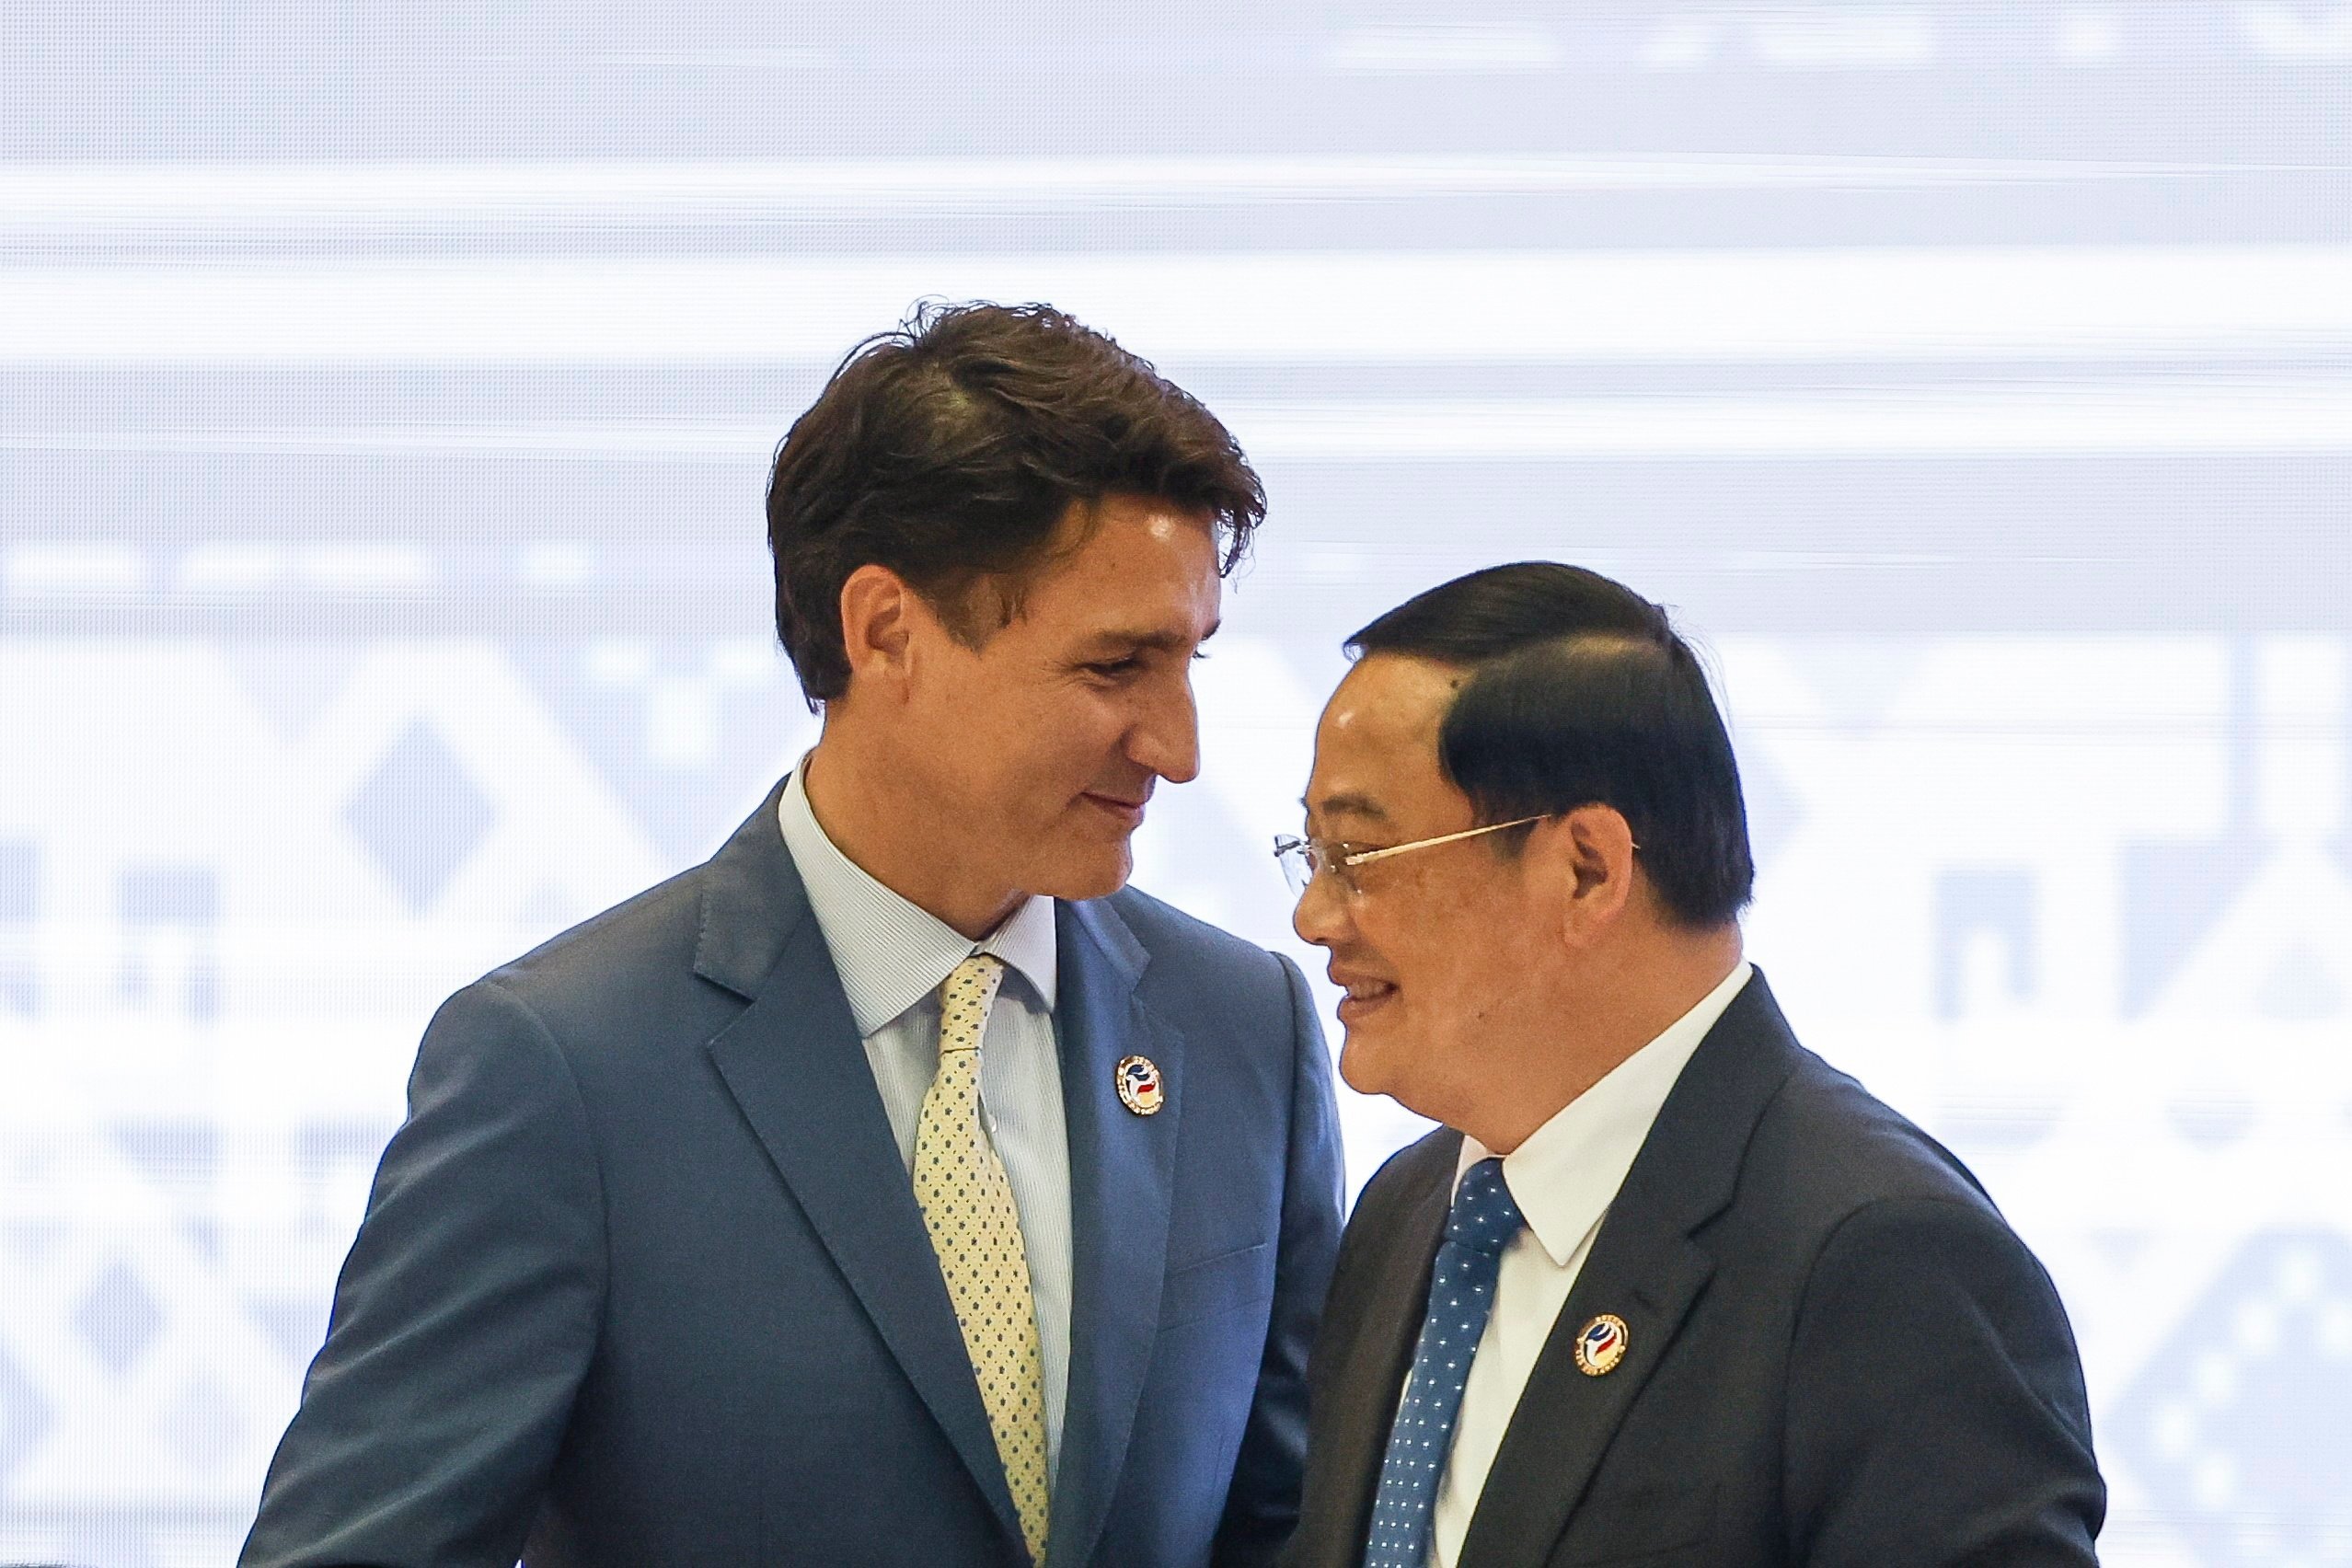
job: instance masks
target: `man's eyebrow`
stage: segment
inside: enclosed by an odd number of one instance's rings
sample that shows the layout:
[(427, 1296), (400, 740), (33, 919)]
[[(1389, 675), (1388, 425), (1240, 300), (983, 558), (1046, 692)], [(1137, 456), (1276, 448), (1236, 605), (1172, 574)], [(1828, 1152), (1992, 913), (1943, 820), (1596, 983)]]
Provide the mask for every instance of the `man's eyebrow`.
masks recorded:
[[(1114, 629), (1098, 633), (1089, 640), (1089, 646), (1100, 648), (1120, 648), (1142, 651), (1174, 651), (1195, 646), (1193, 640), (1182, 632), (1162, 628), (1150, 630), (1134, 629)], [(1202, 643), (1215, 636), (1222, 622), (1210, 626), (1199, 640)]]
[(1325, 797), (1320, 803), (1320, 809), (1302, 795), (1300, 805), (1311, 813), (1328, 815), (1337, 813), (1355, 814), (1381, 821), (1388, 820), (1388, 814), (1378, 802), (1365, 794), (1343, 793)]

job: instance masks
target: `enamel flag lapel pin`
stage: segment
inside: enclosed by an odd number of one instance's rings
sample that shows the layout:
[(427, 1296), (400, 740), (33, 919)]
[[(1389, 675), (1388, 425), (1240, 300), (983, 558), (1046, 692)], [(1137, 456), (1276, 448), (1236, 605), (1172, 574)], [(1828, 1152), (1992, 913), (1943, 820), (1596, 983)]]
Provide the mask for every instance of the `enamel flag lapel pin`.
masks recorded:
[(1138, 1116), (1148, 1116), (1158, 1113), (1164, 1102), (1164, 1090), (1159, 1069), (1149, 1058), (1140, 1055), (1130, 1055), (1119, 1061), (1114, 1072), (1114, 1080), (1119, 1098), (1127, 1110)]
[(1615, 1369), (1622, 1360), (1628, 1348), (1629, 1332), (1623, 1320), (1612, 1314), (1603, 1313), (1593, 1318), (1578, 1334), (1574, 1349), (1574, 1362), (1579, 1370), (1588, 1377), (1601, 1377)]

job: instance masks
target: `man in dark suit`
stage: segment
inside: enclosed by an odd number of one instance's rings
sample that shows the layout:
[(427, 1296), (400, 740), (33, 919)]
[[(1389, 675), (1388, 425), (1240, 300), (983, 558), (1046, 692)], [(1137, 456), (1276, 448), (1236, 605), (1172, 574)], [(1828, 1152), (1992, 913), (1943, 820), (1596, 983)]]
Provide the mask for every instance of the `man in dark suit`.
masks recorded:
[(2075, 1345), (2051, 1280), (1951, 1154), (1800, 1045), (1743, 951), (1737, 920), (1753, 876), (1732, 747), (1698, 663), (1657, 607), (1596, 574), (1541, 563), (1496, 568), (1435, 588), (1367, 626), (1318, 731), (1307, 836), (1281, 848), (1303, 894), (1295, 922), (1345, 988), (1343, 1077), (1446, 1124), (1377, 1173), (1352, 1216), (1311, 1370), (1309, 1467), (1295, 1568), (1514, 1568), (1592, 1563), (1905, 1568), (2090, 1564), (2104, 1507)]
[(780, 447), (768, 495), (779, 632), (824, 726), (817, 747), (713, 858), (460, 991), (433, 1020), (338, 1291), (329, 1332), (269, 1475), (245, 1564), (510, 1565), (870, 1564), (1136, 1567), (1270, 1562), (1295, 1520), (1304, 1443), (1304, 1363), (1337, 1246), (1339, 1164), (1326, 1052), (1296, 968), (1123, 886), (1147, 796), (1198, 766), (1188, 663), (1216, 625), (1221, 580), (1263, 513), (1260, 486), (1220, 423), (1146, 364), (1050, 308), (934, 310), (856, 351)]

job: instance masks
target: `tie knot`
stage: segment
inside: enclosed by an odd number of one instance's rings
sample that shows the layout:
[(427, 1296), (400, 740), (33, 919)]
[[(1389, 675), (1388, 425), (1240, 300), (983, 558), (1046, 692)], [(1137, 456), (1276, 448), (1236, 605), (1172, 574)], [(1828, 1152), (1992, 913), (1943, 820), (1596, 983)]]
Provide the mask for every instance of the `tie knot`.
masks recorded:
[(989, 1009), (1002, 981), (1006, 965), (992, 953), (974, 953), (958, 964), (940, 986), (941, 1011), (940, 1052), (942, 1055), (959, 1050), (978, 1051)]
[(961, 962), (942, 984), (951, 989), (962, 984), (968, 984), (982, 988), (984, 993), (992, 991), (1000, 981), (1005, 968), (1003, 961), (992, 953), (978, 951)]
[(1496, 1256), (1526, 1223), (1505, 1182), (1500, 1158), (1489, 1158), (1474, 1163), (1462, 1178), (1455, 1195), (1447, 1229), (1447, 1240), (1478, 1252)]

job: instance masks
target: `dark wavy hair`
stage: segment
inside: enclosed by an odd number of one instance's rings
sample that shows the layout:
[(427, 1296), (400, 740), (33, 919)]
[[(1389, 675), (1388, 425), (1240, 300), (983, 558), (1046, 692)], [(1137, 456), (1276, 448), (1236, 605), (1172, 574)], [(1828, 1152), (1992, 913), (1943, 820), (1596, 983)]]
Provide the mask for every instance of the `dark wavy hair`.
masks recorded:
[(1105, 336), (1047, 305), (925, 304), (900, 326), (854, 347), (778, 446), (767, 495), (767, 535), (775, 569), (777, 628), (813, 709), (847, 690), (849, 672), (838, 607), (843, 582), (863, 564), (881, 564), (905, 578), (974, 647), (1019, 612), (1022, 591), (1074, 503), (1083, 508), (1115, 493), (1146, 496), (1210, 518), (1220, 537), (1219, 571), (1230, 572), (1265, 514), (1263, 487), (1229, 432), (1199, 401)]
[[(1425, 592), (1378, 618), (1347, 640), (1353, 654), (1394, 652), (1468, 670), (1442, 723), (1438, 742), (1440, 770), (1470, 799), (1482, 824), (1559, 813), (1587, 804), (1607, 804), (1625, 816), (1638, 847), (1637, 858), (1674, 920), (1688, 928), (1711, 928), (1732, 920), (1751, 898), (1754, 871), (1741, 784), (1731, 744), (1701, 663), (1661, 607), (1598, 573), (1553, 562), (1522, 562), (1473, 572)], [(1497, 849), (1513, 853), (1526, 833), (1505, 832)]]

